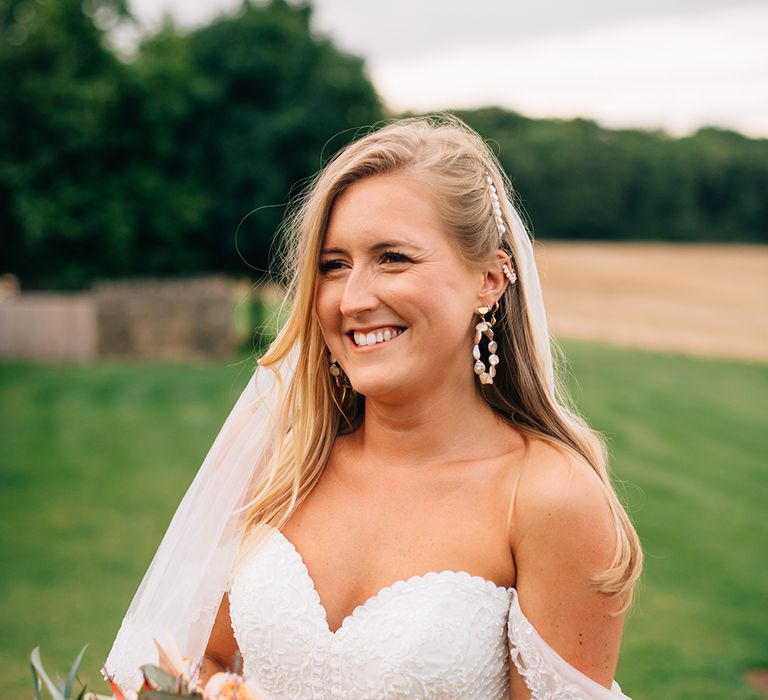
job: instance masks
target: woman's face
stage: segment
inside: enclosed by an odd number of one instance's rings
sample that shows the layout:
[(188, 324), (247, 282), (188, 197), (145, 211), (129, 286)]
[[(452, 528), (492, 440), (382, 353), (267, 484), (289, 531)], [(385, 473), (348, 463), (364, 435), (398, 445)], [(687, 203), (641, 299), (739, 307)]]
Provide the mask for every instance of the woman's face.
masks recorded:
[(401, 172), (368, 177), (353, 184), (337, 198), (332, 209), (320, 257), (316, 291), (316, 311), (324, 339), (357, 392), (371, 398), (394, 400), (422, 396), (440, 386), (474, 385), (472, 349), (476, 307), (493, 299), (482, 295), (483, 272), (468, 270), (445, 232), (426, 184)]

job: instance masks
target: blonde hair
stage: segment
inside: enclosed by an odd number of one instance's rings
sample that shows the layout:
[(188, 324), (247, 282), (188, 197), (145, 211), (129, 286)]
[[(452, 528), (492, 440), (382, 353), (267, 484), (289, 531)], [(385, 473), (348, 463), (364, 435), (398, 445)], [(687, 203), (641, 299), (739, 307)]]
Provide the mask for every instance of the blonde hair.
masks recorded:
[[(492, 151), (480, 136), (455, 116), (444, 114), (430, 117), (413, 117), (394, 121), (346, 146), (312, 179), (284, 221), (282, 259), (287, 288), (285, 303), (289, 311), (284, 328), (257, 363), (274, 370), (298, 342), (300, 346), (295, 371), (285, 390), (267, 468), (245, 509), (244, 538), (238, 565), (267, 532), (266, 524), (281, 528), (319, 480), (337, 435), (355, 430), (363, 420), (364, 398), (349, 390), (343, 397), (328, 371), (330, 357), (314, 310), (316, 274), (330, 212), (336, 198), (353, 183), (376, 174), (403, 172), (423, 180), (434, 190), (442, 219), (468, 266), (483, 264), (501, 245), (485, 178), (487, 172), (506, 197), (501, 197), (505, 221), (511, 221), (512, 187)], [(617, 542), (610, 567), (593, 578), (593, 583), (604, 593), (625, 599), (619, 614), (629, 606), (642, 568), (642, 551), (639, 539), (607, 475), (608, 452), (604, 441), (573, 408), (563, 378), (564, 355), (555, 342), (555, 397), (551, 393), (543, 365), (539, 361), (523, 289), (517, 284), (508, 286), (501, 299), (495, 329), (502, 370), (491, 385), (480, 385), (481, 393), (490, 406), (515, 425), (524, 437), (536, 437), (582, 456), (600, 478), (613, 515)], [(502, 244), (516, 266), (516, 239), (508, 230)]]

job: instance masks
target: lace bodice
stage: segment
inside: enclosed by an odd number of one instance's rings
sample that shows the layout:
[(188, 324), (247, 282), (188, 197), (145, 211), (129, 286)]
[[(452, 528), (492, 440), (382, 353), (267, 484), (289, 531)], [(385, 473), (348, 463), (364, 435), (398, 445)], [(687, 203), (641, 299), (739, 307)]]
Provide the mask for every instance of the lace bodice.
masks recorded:
[(503, 588), (481, 577), (458, 571), (432, 572), (402, 580), (384, 588), (355, 609), (335, 632), (331, 630), (309, 572), (294, 545), (275, 527), (233, 578), (230, 590), (230, 607), (233, 630), (244, 660), (244, 675), (255, 680), (274, 700), (326, 700), (341, 698), (352, 700), (449, 699), (498, 700), (509, 697), (509, 655), (531, 690), (533, 700), (617, 700), (625, 697), (615, 681), (610, 691), (569, 665), (541, 640), (520, 609), (515, 588)]

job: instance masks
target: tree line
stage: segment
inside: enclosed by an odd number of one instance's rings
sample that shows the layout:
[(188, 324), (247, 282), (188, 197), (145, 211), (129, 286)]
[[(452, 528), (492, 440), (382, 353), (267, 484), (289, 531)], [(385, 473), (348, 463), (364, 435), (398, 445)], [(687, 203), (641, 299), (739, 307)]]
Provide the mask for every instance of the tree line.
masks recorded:
[[(347, 54), (313, 31), (311, 5), (278, 0), (258, 4), (245, 0), (239, 11), (185, 32), (168, 20), (126, 57), (113, 47), (115, 34), (133, 22), (125, 0), (0, 0), (0, 272), (16, 273), (25, 288), (83, 289), (94, 279), (142, 275), (173, 275), (212, 271), (259, 276), (268, 267), (284, 205), (331, 156), (359, 132), (392, 116), (372, 86), (361, 58)], [(508, 110), (488, 108), (456, 112), (497, 148), (537, 238), (764, 242), (768, 239), (768, 142), (711, 127), (677, 140), (659, 132), (604, 129), (590, 120), (534, 120)]]
[(768, 243), (768, 139), (751, 139), (736, 132), (712, 127), (702, 128), (689, 137), (673, 138), (661, 131), (609, 130), (588, 119), (537, 120), (496, 108), (456, 113), (497, 144), (501, 162), (511, 177), (537, 237), (576, 240), (618, 240)]

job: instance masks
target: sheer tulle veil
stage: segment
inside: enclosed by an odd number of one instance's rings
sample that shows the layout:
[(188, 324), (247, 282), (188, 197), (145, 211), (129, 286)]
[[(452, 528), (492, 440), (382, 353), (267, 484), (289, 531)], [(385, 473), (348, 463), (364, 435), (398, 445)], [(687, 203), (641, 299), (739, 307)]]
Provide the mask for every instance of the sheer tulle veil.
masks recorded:
[(154, 640), (176, 647), (182, 656), (197, 662), (201, 659), (241, 541), (242, 508), (253, 485), (266, 468), (277, 409), (281, 401), (284, 387), (290, 380), (299, 350), (297, 344), (275, 373), (271, 368), (257, 367), (225, 421), (174, 515), (155, 555), (127, 611), (102, 671), (105, 676), (109, 675), (124, 689), (137, 689), (142, 681), (139, 669), (142, 664), (159, 662)]
[[(102, 671), (113, 678), (124, 689), (137, 689), (142, 681), (139, 669), (142, 664), (159, 662), (154, 641), (172, 640), (182, 655), (197, 663), (202, 659), (215, 617), (234, 565), (241, 541), (244, 506), (252, 487), (267, 467), (278, 408), (292, 376), (300, 350), (298, 343), (276, 369), (258, 366), (227, 418), (173, 517), (166, 533), (127, 611)], [(518, 284), (522, 285), (536, 344), (536, 359), (540, 362), (554, 398), (553, 363), (545, 309), (531, 239), (512, 203), (506, 202), (505, 213), (509, 220), (518, 276)]]

